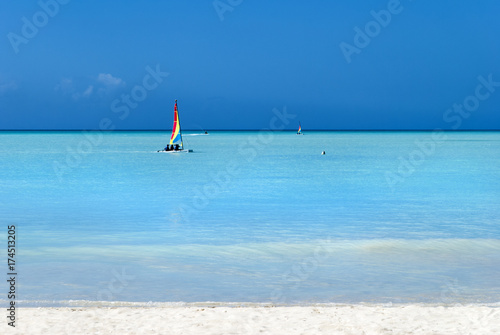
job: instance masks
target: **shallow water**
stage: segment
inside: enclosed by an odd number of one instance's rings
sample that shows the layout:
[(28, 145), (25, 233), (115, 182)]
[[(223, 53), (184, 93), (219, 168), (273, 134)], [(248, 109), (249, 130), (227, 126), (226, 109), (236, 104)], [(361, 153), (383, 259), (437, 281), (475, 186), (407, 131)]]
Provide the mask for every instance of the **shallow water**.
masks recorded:
[[(0, 219), (7, 225), (16, 225), (20, 296), (31, 304), (56, 304), (62, 300), (181, 301), (308, 303), (404, 302), (443, 303), (484, 303), (500, 301), (500, 132), (449, 132), (438, 138), (431, 132), (306, 132), (303, 137), (291, 132), (211, 132), (208, 136), (186, 132), (183, 143), (194, 153), (168, 154), (155, 152), (167, 143), (168, 134), (159, 132), (1, 132)], [(0, 240), (6, 242), (6, 229)]]

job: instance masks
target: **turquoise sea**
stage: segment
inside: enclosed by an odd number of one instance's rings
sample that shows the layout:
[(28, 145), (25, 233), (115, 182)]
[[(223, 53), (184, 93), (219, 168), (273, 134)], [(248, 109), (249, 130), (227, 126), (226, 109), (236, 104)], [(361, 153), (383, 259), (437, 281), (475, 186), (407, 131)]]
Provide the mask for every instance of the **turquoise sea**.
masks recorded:
[(196, 132), (184, 132), (184, 145), (194, 153), (157, 153), (169, 140), (168, 132), (0, 132), (0, 221), (3, 225), (0, 243), (7, 246), (7, 226), (16, 225), (16, 260), (18, 300), (26, 306), (61, 305), (77, 300), (76, 304), (91, 304), (97, 301), (158, 302), (270, 302), (278, 304), (340, 303), (500, 303), (500, 132), (306, 132), (301, 137), (293, 131), (271, 132), (232, 132), (214, 131), (206, 135)]

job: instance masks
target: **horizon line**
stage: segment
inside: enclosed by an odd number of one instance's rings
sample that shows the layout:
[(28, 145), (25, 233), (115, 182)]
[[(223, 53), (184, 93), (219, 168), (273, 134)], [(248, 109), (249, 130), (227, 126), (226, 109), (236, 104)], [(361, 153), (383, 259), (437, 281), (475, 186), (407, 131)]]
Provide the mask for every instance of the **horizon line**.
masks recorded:
[[(90, 129), (0, 129), (1, 132), (30, 131), (37, 131), (44, 132), (42, 131), (52, 132), (56, 131), (67, 132), (90, 131), (113, 132), (171, 132), (173, 129), (116, 129), (112, 130)], [(334, 131), (375, 131), (394, 131), (398, 132), (409, 131), (415, 132), (416, 131), (443, 131), (450, 132), (473, 131), (500, 131), (500, 129), (439, 129), (435, 128), (433, 129), (309, 129), (305, 131), (302, 130), (302, 133), (307, 132)], [(263, 130), (270, 131), (270, 129), (206, 129), (202, 130), (196, 129), (184, 129), (183, 132), (189, 131), (190, 132), (227, 131), (261, 131)], [(297, 129), (283, 129), (281, 130), (271, 130), (276, 132), (285, 131), (290, 131), (297, 132)]]

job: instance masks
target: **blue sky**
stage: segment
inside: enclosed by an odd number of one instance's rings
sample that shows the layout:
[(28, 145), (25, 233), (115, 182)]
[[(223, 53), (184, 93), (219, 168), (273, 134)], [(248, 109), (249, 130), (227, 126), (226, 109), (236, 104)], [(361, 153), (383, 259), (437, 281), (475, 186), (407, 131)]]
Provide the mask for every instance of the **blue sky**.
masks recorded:
[(98, 129), (102, 119), (109, 119), (117, 129), (171, 129), (174, 99), (178, 99), (183, 129), (260, 129), (268, 126), (275, 107), (296, 115), (304, 129), (500, 129), (500, 19), (500, 2), (495, 0), (471, 1), (390, 0), (342, 1), (321, 0), (305, 1), (222, 0), (218, 1), (150, 1), (4, 0), (0, 14), (0, 129)]

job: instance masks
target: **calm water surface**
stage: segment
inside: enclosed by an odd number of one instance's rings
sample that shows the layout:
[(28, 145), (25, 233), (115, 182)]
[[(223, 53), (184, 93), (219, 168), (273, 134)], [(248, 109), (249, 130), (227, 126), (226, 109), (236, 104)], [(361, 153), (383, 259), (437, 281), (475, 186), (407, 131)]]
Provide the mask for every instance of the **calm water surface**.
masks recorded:
[(253, 132), (212, 132), (208, 135), (187, 132), (184, 137), (185, 146), (195, 151), (189, 154), (168, 154), (155, 152), (167, 143), (170, 134), (158, 132), (0, 132), (0, 221), (4, 223), (4, 233), (0, 235), (0, 242), (6, 245), (7, 225), (16, 225), (20, 299), (31, 305), (54, 305), (66, 300), (159, 302), (186, 301), (305, 303), (324, 302), (375, 302), (492, 303), (500, 300), (500, 132), (448, 132), (436, 141), (431, 132), (307, 132), (302, 137), (290, 132), (265, 133)]

